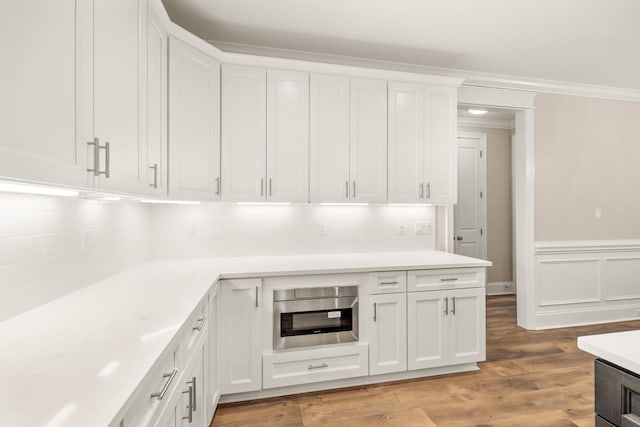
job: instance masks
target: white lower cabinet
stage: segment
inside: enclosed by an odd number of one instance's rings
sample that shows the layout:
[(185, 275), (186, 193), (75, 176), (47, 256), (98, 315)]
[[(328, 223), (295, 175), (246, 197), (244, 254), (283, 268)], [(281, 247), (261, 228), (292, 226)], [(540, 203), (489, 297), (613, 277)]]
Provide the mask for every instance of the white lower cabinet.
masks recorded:
[(365, 342), (360, 344), (335, 347), (318, 347), (305, 350), (300, 350), (280, 353), (264, 354), (263, 359), (263, 388), (267, 389), (271, 388), (304, 384), (364, 376), (368, 375), (368, 346)]
[(235, 279), (222, 281), (218, 305), (218, 382), (221, 394), (236, 393), (260, 390), (262, 381), (261, 369), (262, 365), (261, 357), (262, 329), (262, 304), (261, 297), (262, 279)]
[(407, 340), (406, 293), (394, 293), (390, 294), (370, 295), (369, 300), (372, 311), (369, 320), (370, 345), (369, 349), (370, 359), (370, 374), (373, 375), (404, 371), (407, 369)]
[(407, 309), (408, 319), (407, 327), (408, 333), (408, 369), (413, 370), (481, 361), (485, 359), (485, 288), (470, 288), (466, 289), (414, 292), (408, 293), (408, 305)]
[(207, 372), (205, 372), (207, 379), (206, 396), (207, 418), (210, 420), (213, 416), (220, 397), (218, 386), (218, 380), (217, 351), (218, 347), (217, 343), (218, 293), (213, 291), (209, 303), (209, 313), (210, 325), (208, 329), (208, 361), (205, 367)]

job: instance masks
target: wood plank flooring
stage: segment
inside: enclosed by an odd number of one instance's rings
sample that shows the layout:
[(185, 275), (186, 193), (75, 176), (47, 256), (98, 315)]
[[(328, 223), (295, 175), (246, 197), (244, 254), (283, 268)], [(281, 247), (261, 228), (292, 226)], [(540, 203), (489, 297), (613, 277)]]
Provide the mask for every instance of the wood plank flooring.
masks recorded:
[(484, 427), (546, 426), (560, 427), (569, 426), (594, 427), (593, 398), (593, 357), (576, 349), (577, 336), (636, 329), (640, 329), (640, 321), (627, 322), (541, 331), (526, 331), (516, 326), (514, 296), (496, 296), (487, 298), (487, 361), (480, 364), (480, 371), (305, 394), (244, 403), (223, 404), (218, 409), (211, 426), (371, 426), (471, 426)]

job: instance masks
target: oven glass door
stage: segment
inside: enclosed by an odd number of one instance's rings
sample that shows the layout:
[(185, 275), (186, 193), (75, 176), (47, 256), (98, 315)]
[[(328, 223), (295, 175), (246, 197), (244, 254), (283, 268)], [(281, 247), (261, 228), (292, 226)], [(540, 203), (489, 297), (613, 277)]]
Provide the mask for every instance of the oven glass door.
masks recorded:
[(351, 307), (349, 308), (295, 312), (281, 313), (281, 328), (280, 333), (281, 337), (304, 335), (351, 331), (353, 328), (353, 311)]

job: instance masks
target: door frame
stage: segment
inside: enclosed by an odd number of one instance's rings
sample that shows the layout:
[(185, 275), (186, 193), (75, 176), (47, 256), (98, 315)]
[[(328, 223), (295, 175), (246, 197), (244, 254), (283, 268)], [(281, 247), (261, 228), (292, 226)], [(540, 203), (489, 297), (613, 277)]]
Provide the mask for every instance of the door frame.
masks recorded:
[[(480, 221), (483, 232), (481, 236), (481, 243), (482, 253), (480, 258), (487, 259), (488, 255), (487, 240), (488, 231), (487, 224), (488, 213), (487, 210), (487, 196), (488, 192), (487, 187), (487, 133), (475, 132), (458, 131), (456, 139), (456, 157), (458, 154), (458, 145), (460, 137), (471, 139), (477, 139), (482, 153), (480, 163), (480, 172), (479, 187), (483, 195), (480, 199)], [(456, 227), (455, 222), (455, 208), (454, 206), (453, 224), (453, 234), (455, 238), (455, 231)], [(455, 243), (454, 241), (453, 250), (455, 253)], [(461, 180), (457, 179), (458, 186)], [(460, 195), (459, 190), (456, 194)]]

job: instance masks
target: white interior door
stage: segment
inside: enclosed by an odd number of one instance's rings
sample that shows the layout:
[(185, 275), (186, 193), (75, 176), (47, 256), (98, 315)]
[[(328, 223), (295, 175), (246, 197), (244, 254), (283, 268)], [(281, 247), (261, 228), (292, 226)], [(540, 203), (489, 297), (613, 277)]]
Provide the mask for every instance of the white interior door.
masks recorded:
[(486, 168), (486, 137), (482, 134), (465, 134), (461, 133), (458, 137), (458, 202), (454, 208), (454, 226), (455, 232), (453, 237), (455, 241), (454, 249), (456, 254), (482, 259), (486, 258)]

